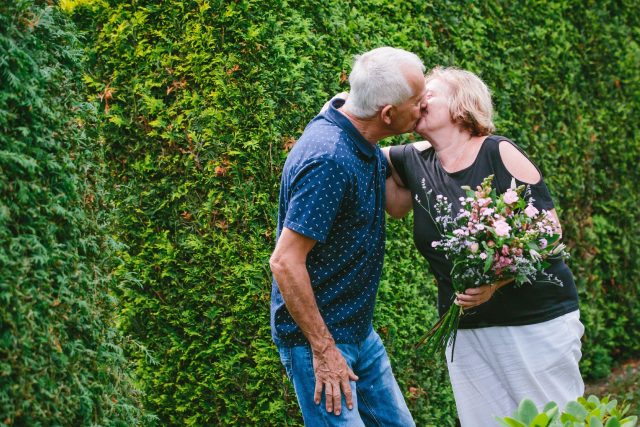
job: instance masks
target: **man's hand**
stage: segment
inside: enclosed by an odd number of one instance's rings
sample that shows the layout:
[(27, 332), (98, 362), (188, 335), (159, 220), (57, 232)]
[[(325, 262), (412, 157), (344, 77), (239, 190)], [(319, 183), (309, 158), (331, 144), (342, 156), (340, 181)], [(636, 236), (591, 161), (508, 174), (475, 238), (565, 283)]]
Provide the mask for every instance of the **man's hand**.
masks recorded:
[(315, 404), (320, 404), (323, 389), (324, 388), (326, 408), (327, 412), (333, 412), (337, 417), (341, 412), (341, 395), (344, 394), (347, 406), (350, 410), (353, 408), (353, 401), (352, 392), (349, 381), (351, 380), (355, 381), (359, 379), (353, 372), (340, 352), (334, 343), (329, 343), (323, 350), (317, 351), (313, 351), (313, 364), (316, 380), (314, 398)]
[(314, 400), (318, 405), (321, 400), (321, 394), (324, 388), (326, 399), (326, 410), (339, 415), (341, 411), (341, 390), (344, 394), (349, 409), (353, 408), (352, 392), (350, 387), (349, 380), (357, 380), (357, 377), (349, 367), (336, 345), (319, 311), (306, 266), (306, 259), (308, 254), (317, 242), (286, 227), (284, 227), (270, 260), (270, 266), (289, 312), (308, 340), (313, 352), (313, 364), (316, 380)]

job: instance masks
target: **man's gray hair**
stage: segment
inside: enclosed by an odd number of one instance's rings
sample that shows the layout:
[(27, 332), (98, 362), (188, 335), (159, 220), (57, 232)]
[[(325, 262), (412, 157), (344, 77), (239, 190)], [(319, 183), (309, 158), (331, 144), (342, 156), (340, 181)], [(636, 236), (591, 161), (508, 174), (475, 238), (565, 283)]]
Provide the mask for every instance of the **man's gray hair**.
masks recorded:
[(397, 105), (403, 103), (415, 95), (407, 79), (406, 73), (413, 68), (424, 74), (425, 66), (417, 55), (401, 49), (389, 47), (380, 47), (355, 57), (353, 67), (349, 76), (350, 92), (344, 106), (347, 111), (358, 118), (372, 118), (384, 105)]

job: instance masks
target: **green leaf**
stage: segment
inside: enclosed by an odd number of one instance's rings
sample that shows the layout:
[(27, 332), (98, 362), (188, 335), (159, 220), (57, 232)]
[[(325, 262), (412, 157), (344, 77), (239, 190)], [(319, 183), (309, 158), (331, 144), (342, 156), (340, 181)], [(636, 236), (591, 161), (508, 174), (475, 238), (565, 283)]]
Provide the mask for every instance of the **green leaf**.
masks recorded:
[(600, 401), (597, 396), (593, 395), (589, 395), (587, 399), (588, 402), (593, 404), (595, 405), (599, 405), (600, 403)]
[(637, 425), (638, 417), (636, 416), (629, 416), (620, 421), (622, 427), (634, 427)]
[(575, 421), (584, 421), (588, 413), (586, 409), (581, 404), (576, 401), (570, 401), (566, 406), (564, 411), (569, 414), (575, 417)]
[(484, 267), (483, 269), (484, 273), (487, 273), (490, 269), (493, 262), (493, 251), (489, 251), (491, 252), (487, 252), (487, 257), (484, 262)]
[(548, 411), (555, 409), (556, 413), (558, 410), (558, 405), (553, 401), (549, 401), (543, 408), (543, 412), (548, 413), (550, 412)]
[(551, 418), (545, 413), (541, 413), (537, 415), (533, 418), (533, 419), (529, 425), (529, 427), (547, 427), (551, 420)]
[(520, 421), (510, 417), (505, 417), (503, 418), (496, 418), (501, 424), (502, 426), (511, 427), (528, 427), (528, 426)]
[(517, 412), (517, 418), (526, 424), (529, 425), (536, 416), (538, 412), (537, 408), (534, 402), (529, 399), (523, 399), (520, 403)]
[(621, 425), (617, 417), (613, 417), (609, 419), (605, 425), (605, 427), (621, 427)]

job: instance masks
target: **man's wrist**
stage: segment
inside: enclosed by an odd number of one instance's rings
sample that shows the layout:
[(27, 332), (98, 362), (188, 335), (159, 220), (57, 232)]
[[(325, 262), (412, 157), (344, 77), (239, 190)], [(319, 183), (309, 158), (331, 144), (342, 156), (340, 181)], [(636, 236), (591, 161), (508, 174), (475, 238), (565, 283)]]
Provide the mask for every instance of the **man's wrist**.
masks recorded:
[(310, 339), (310, 344), (312, 351), (315, 355), (319, 355), (324, 354), (327, 350), (336, 346), (335, 342), (331, 334), (327, 330), (327, 333), (317, 338), (312, 341)]

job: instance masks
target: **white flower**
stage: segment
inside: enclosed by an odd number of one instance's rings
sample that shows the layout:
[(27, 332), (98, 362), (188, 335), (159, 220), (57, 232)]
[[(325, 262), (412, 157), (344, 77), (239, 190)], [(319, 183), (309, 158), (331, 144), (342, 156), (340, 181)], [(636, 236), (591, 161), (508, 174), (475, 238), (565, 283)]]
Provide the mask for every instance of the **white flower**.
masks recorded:
[(530, 252), (532, 259), (534, 259), (536, 261), (540, 261), (542, 260), (542, 256), (536, 251), (532, 249), (531, 248)]

